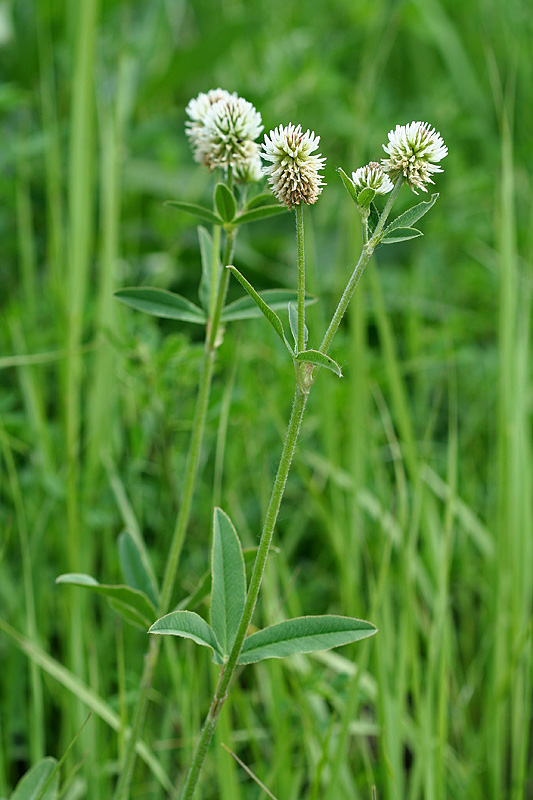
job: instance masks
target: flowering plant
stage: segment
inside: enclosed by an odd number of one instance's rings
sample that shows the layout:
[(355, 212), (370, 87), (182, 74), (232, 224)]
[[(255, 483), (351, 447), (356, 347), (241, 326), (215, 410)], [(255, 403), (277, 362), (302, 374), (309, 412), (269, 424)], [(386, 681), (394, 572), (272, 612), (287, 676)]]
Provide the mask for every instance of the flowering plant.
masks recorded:
[[(283, 496), (310, 391), (321, 367), (343, 377), (340, 367), (328, 352), (363, 272), (378, 244), (391, 244), (423, 235), (411, 226), (435, 204), (438, 194), (387, 222), (402, 184), (425, 191), (447, 150), (439, 134), (424, 123), (415, 122), (389, 132), (389, 144), (383, 147), (390, 157), (355, 169), (351, 178), (339, 167), (339, 174), (362, 220), (363, 248), (319, 346), (309, 347), (310, 336), (305, 323), (306, 306), (312, 299), (306, 295), (304, 235), (304, 207), (316, 203), (325, 185), (322, 173), (327, 159), (318, 153), (320, 137), (298, 125), (278, 126), (265, 135), (261, 150), (256, 141), (262, 129), (261, 116), (249, 101), (220, 88), (199, 95), (188, 103), (186, 131), (195, 160), (212, 171), (220, 170), (211, 208), (180, 199), (167, 204), (212, 225), (212, 233), (200, 226), (201, 272), (199, 305), (177, 294), (152, 287), (133, 287), (117, 291), (117, 298), (136, 309), (173, 320), (201, 325), (205, 327), (205, 346), (182, 495), (162, 582), (159, 587), (140, 537), (123, 536), (120, 546), (124, 561), (125, 586), (103, 586), (90, 576), (62, 575), (58, 580), (105, 594), (124, 617), (152, 634), (130, 732), (114, 800), (127, 800), (135, 759), (163, 634), (187, 638), (211, 650), (213, 661), (221, 666), (220, 676), (182, 791), (182, 800), (193, 800), (205, 757), (237, 668), (266, 659), (329, 649), (371, 636), (378, 630), (371, 622), (349, 616), (332, 615), (296, 617), (249, 634)], [(233, 320), (263, 315), (287, 350), (294, 367), (295, 383), (292, 409), (248, 585), (239, 534), (223, 509), (214, 507), (211, 562), (211, 598), (209, 622), (188, 606), (200, 590), (174, 610), (172, 600), (180, 556), (187, 531), (205, 425), (216, 353), (223, 340), (224, 326)], [(279, 289), (259, 293), (232, 263), (238, 229), (244, 224), (280, 214), (293, 209), (296, 221), (298, 280), (296, 290)], [(246, 200), (246, 183), (258, 181), (264, 175), (278, 203), (272, 203), (264, 192)], [(226, 304), (227, 284), (232, 273), (246, 293), (234, 303)], [(277, 311), (287, 313), (291, 337)], [(388, 195), (381, 212), (375, 204), (376, 198)]]

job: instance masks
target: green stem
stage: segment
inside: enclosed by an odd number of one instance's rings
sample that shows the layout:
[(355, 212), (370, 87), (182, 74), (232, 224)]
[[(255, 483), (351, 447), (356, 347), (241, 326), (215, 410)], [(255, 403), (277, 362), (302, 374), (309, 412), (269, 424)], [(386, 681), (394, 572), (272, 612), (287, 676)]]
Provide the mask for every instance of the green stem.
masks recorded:
[(377, 239), (382, 232), (400, 189), (404, 182), (404, 176), (400, 175), (397, 179), (393, 189), (388, 196), (387, 201), (372, 236), (370, 241), (374, 241), (374, 247), (377, 243)]
[[(172, 594), (181, 553), (189, 521), (200, 453), (203, 439), (215, 359), (218, 343), (221, 313), (224, 303), (227, 290), (229, 271), (224, 269), (218, 282), (212, 283), (212, 291), (216, 293), (213, 316), (207, 327), (205, 345), (185, 472), (185, 481), (179, 510), (171, 542), (161, 589), (159, 613), (163, 617), (168, 611), (171, 604)], [(146, 714), (148, 697), (152, 684), (160, 648), (151, 641), (149, 649), (145, 657), (143, 672), (131, 727), (131, 732), (126, 745), (123, 768), (114, 793), (114, 800), (127, 800), (136, 757), (136, 745), (141, 735)], [(231, 231), (226, 238), (224, 257), (224, 264), (231, 263), (236, 235), (236, 231)], [(150, 639), (157, 640), (158, 636)]]
[(370, 259), (373, 251), (367, 242), (364, 246), (359, 259), (340, 300), (320, 346), (319, 352), (326, 354), (336, 333), (357, 285), (366, 265)]
[[(319, 349), (321, 353), (327, 354), (332, 342), (366, 265), (370, 259), (378, 242), (398, 193), (404, 180), (402, 175), (397, 180), (371, 237), (364, 245), (361, 254), (348, 283), (339, 302)], [(317, 371), (315, 367), (313, 374)]]
[[(181, 800), (193, 800), (204, 760), (216, 727), (218, 717), (226, 699), (242, 648), (257, 602), (274, 530), (293, 458), (309, 392), (317, 367), (313, 368), (309, 374), (309, 364), (297, 364), (297, 378), (292, 411), (283, 446), (282, 452), (265, 519), (245, 605), (233, 647), (226, 663), (221, 671), (217, 688), (202, 728), (200, 736), (181, 795)], [(373, 252), (403, 181), (401, 176), (397, 181), (371, 238), (364, 246), (363, 250), (324, 337), (319, 352), (326, 353), (334, 337), (365, 267)], [(299, 281), (298, 286), (298, 345), (300, 350), (300, 323), (303, 319), (303, 313), (300, 314), (300, 301), (304, 296), (301, 282), (304, 258), (303, 243), (303, 219), (297, 208), (298, 266)]]
[(182, 800), (192, 800), (196, 789), (200, 773), (208, 747), (215, 730), (219, 714), (225, 701), (229, 688), (257, 601), (276, 522), (295, 450), (308, 395), (300, 389), (297, 381), (291, 416), (287, 430), (280, 460), (265, 519), (244, 609), (234, 643), (227, 662), (222, 670), (216, 691), (202, 729), (200, 737), (182, 793)]
[(305, 260), (304, 237), (303, 203), (295, 206), (297, 241), (298, 284), (298, 318), (297, 349), (298, 352), (305, 350)]

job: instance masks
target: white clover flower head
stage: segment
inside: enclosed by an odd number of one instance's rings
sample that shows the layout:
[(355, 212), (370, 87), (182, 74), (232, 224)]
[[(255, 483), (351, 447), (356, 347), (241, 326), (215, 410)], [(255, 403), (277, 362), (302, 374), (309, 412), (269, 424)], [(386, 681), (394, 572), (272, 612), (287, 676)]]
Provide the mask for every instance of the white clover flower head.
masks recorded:
[(302, 202), (309, 204), (315, 203), (325, 184), (319, 170), (323, 169), (326, 159), (318, 155), (312, 155), (319, 145), (320, 137), (308, 130), (304, 134), (300, 125), (295, 126), (291, 122), (287, 127), (280, 126), (270, 132), (269, 137), (265, 134), (261, 158), (270, 163), (263, 165), (263, 172), (267, 175), (269, 184), (276, 198), (290, 209)]
[(433, 182), (431, 175), (438, 172), (442, 172), (442, 168), (436, 165), (447, 155), (448, 150), (440, 134), (426, 122), (413, 122), (407, 125), (398, 125), (388, 134), (389, 144), (382, 147), (390, 158), (381, 160), (382, 166), (394, 183), (401, 174), (415, 193), (417, 188), (427, 192), (426, 185)]
[(393, 188), (393, 184), (389, 177), (384, 171), (381, 165), (377, 162), (369, 162), (368, 164), (357, 169), (352, 175), (352, 181), (356, 189), (360, 191), (367, 188), (373, 189), (378, 194), (383, 195), (389, 193)]
[(227, 99), (232, 96), (237, 97), (236, 93), (231, 94), (227, 91), (218, 87), (217, 89), (210, 90), (206, 93), (200, 93), (197, 97), (190, 100), (185, 110), (191, 121), (185, 124), (189, 131), (194, 123), (199, 123), (203, 126), (203, 121), (206, 114), (213, 104), (221, 100)]
[(211, 169), (222, 168), (226, 175), (231, 171), (236, 180), (252, 181), (261, 179), (258, 145), (254, 141), (262, 131), (261, 116), (251, 103), (233, 93), (220, 89), (216, 89), (199, 95), (188, 103), (186, 111), (191, 121), (186, 123), (186, 132), (189, 138), (195, 161)]
[[(201, 146), (201, 134), (203, 130), (207, 113), (213, 104), (221, 100), (225, 100), (232, 96), (225, 90), (218, 88), (204, 93), (200, 93), (197, 97), (190, 100), (185, 110), (190, 119), (185, 125), (186, 133), (189, 139), (194, 159), (200, 162), (202, 161)], [(235, 92), (233, 96), (236, 97)]]

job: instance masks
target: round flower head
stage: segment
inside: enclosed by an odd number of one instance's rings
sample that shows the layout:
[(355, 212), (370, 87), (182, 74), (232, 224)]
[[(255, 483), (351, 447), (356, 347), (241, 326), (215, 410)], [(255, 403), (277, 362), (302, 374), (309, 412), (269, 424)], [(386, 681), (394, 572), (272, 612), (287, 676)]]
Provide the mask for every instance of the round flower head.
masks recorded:
[(311, 155), (318, 147), (320, 138), (308, 130), (303, 134), (300, 125), (295, 126), (291, 123), (285, 127), (280, 126), (272, 131), (269, 136), (265, 135), (261, 157), (269, 163), (263, 166), (263, 171), (268, 177), (268, 182), (276, 198), (289, 208), (302, 202), (309, 204), (315, 203), (325, 184), (319, 170), (323, 169), (326, 159), (318, 155)]
[(204, 93), (200, 93), (197, 97), (190, 100), (185, 110), (192, 122), (186, 124), (187, 129), (190, 131), (194, 124), (198, 123), (202, 126), (206, 114), (213, 104), (221, 100), (230, 98), (231, 96), (236, 97), (236, 93), (231, 94), (225, 90), (218, 88)]
[(192, 121), (186, 123), (186, 132), (189, 137), (195, 160), (212, 170), (218, 167), (222, 168), (227, 175), (229, 169), (236, 179), (246, 181), (259, 180), (261, 176), (258, 152), (258, 146), (254, 141), (262, 131), (261, 116), (249, 101), (221, 89), (216, 89), (200, 95), (189, 102), (186, 111)]
[[(190, 100), (185, 110), (190, 119), (185, 125), (186, 133), (189, 138), (194, 157), (196, 161), (201, 161), (200, 149), (201, 143), (201, 133), (204, 127), (206, 115), (212, 105), (220, 100), (228, 99), (231, 95), (225, 90), (218, 88), (204, 93), (200, 93), (197, 97)], [(232, 96), (236, 97), (235, 92)]]
[(368, 188), (373, 189), (378, 194), (383, 195), (389, 193), (393, 188), (393, 183), (378, 162), (371, 162), (365, 166), (361, 167), (352, 173), (352, 181), (358, 191)]
[(390, 157), (382, 160), (382, 166), (394, 182), (402, 174), (415, 194), (417, 188), (427, 192), (426, 184), (435, 182), (430, 178), (433, 173), (442, 172), (442, 168), (435, 164), (440, 161), (447, 155), (448, 150), (439, 133), (424, 122), (413, 122), (405, 126), (397, 125), (395, 129), (388, 134), (389, 144), (382, 147)]

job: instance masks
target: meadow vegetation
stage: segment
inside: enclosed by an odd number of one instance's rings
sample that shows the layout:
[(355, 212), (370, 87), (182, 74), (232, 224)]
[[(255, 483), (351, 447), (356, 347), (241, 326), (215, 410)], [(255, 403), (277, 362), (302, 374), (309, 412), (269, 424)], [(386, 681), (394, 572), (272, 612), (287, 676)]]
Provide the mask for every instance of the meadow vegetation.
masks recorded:
[[(364, 275), (331, 351), (345, 377), (322, 370), (310, 397), (253, 624), (262, 627), (305, 614), (340, 614), (371, 620), (379, 632), (368, 640), (327, 652), (268, 661), (242, 669), (222, 712), (196, 797), (244, 800), (268, 796), (226, 750), (230, 749), (279, 800), (367, 800), (375, 787), (379, 800), (518, 800), (533, 796), (531, 725), (533, 677), (533, 451), (531, 433), (532, 166), (531, 109), (533, 22), (526, 0), (476, 0), (468, 10), (456, 0), (310, 0), (226, 1), (223, 6), (202, 0), (66, 0), (6, 0), (0, 3), (0, 242), (0, 797), (9, 798), (22, 774), (45, 757), (65, 758), (44, 797), (71, 800), (112, 798), (124, 753), (149, 637), (116, 614), (105, 599), (54, 581), (60, 573), (89, 573), (105, 584), (122, 583), (118, 541), (125, 528), (144, 541), (156, 575), (161, 577), (181, 500), (203, 343), (201, 327), (143, 315), (117, 302), (112, 293), (126, 286), (147, 285), (173, 290), (197, 303), (202, 258), (194, 219), (163, 204), (173, 198), (210, 205), (214, 179), (193, 161), (184, 129), (189, 98), (218, 85), (248, 98), (261, 113), (266, 130), (293, 121), (320, 134), (327, 186), (316, 205), (306, 210), (307, 289), (320, 299), (307, 310), (307, 324), (319, 342), (361, 249), (361, 224), (338, 176), (384, 155), (380, 147), (395, 124), (425, 119), (441, 133), (450, 151), (436, 180), (439, 200), (423, 222), (424, 237), (377, 251)], [(195, 592), (209, 565), (214, 505), (231, 516), (246, 549), (257, 545), (290, 411), (294, 373), (285, 348), (262, 318), (228, 324), (215, 364), (196, 488), (172, 600), (175, 606)], [(204, 647), (164, 636), (131, 787), (131, 798), (165, 799), (187, 768), (219, 674)], [(242, 227), (232, 263), (259, 289), (296, 286), (294, 219), (288, 213)], [(400, 213), (415, 199), (406, 189), (397, 202)], [(242, 296), (240, 284), (231, 279), (229, 300)], [(206, 617), (205, 595), (194, 608)]]

